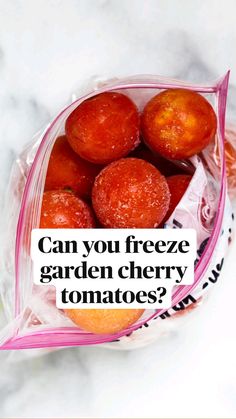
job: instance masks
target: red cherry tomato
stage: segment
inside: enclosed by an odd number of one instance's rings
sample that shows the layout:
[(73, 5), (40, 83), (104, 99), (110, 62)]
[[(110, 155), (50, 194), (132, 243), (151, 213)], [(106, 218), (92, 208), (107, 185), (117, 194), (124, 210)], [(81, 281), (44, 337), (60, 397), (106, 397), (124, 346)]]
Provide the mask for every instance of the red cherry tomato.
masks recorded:
[(95, 181), (92, 193), (92, 201), (94, 209), (99, 220), (103, 226), (111, 228), (154, 228), (158, 226), (164, 217), (169, 207), (169, 189), (166, 180), (154, 166), (144, 160), (133, 158), (125, 158), (112, 163), (101, 171)]
[(61, 136), (56, 140), (52, 150), (48, 166), (45, 184), (45, 190), (55, 190), (70, 189), (75, 193), (82, 197), (86, 197), (90, 195), (93, 183), (97, 174), (98, 174), (102, 167), (91, 163), (80, 158), (71, 148), (65, 136)]
[(43, 198), (41, 212), (40, 228), (91, 228), (95, 227), (95, 222), (94, 217), (92, 211), (88, 205), (83, 201), (70, 192), (64, 191), (48, 191), (44, 193)]
[(106, 164), (125, 156), (139, 144), (139, 114), (136, 105), (128, 97), (123, 94), (110, 92), (105, 92), (84, 101), (70, 114), (66, 122), (65, 130), (69, 142), (74, 151), (84, 159), (94, 163)]
[(170, 203), (169, 208), (165, 217), (164, 222), (169, 218), (185, 193), (188, 187), (192, 177), (191, 175), (181, 174), (182, 175), (177, 175), (171, 176), (166, 178), (169, 187), (170, 195)]
[(210, 103), (201, 95), (193, 91), (182, 89), (171, 89), (162, 92), (152, 98), (145, 107), (142, 116), (142, 131), (146, 144), (154, 151), (161, 154), (164, 157), (172, 159), (184, 159), (198, 153), (205, 148), (214, 137), (216, 130), (217, 122), (215, 113)]

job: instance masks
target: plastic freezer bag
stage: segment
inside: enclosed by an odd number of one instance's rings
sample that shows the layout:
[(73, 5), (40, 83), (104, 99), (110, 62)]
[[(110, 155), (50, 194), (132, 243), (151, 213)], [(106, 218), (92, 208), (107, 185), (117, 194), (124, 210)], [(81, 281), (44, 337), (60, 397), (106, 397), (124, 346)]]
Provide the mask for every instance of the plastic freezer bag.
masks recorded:
[[(42, 133), (38, 134), (22, 153), (14, 164), (6, 197), (3, 240), (2, 273), (0, 284), (4, 309), (9, 323), (0, 334), (0, 349), (11, 349), (74, 346), (96, 344), (106, 344), (106, 347), (128, 349), (144, 345), (168, 330), (168, 319), (174, 320), (177, 314), (187, 312), (189, 307), (195, 307), (202, 298), (203, 294), (218, 280), (230, 238), (232, 218), (232, 211), (227, 194), (224, 149), (224, 136), (225, 112), (228, 82), (228, 73), (216, 82), (203, 86), (152, 76), (141, 76), (107, 82), (80, 97), (64, 109)], [(198, 247), (196, 263), (194, 284), (173, 289), (172, 306), (169, 310), (146, 310), (141, 318), (136, 323), (125, 330), (112, 335), (98, 335), (87, 332), (74, 325), (56, 305), (54, 287), (33, 285), (32, 262), (30, 256), (30, 238), (31, 230), (39, 225), (42, 198), (49, 157), (56, 138), (64, 132), (66, 118), (83, 100), (105, 91), (121, 92), (132, 98), (141, 111), (149, 99), (162, 90), (180, 87), (196, 91), (205, 96), (214, 108), (217, 116), (217, 131), (213, 145), (217, 159), (212, 157), (212, 143), (200, 155), (176, 164), (182, 166), (193, 175), (187, 191), (166, 224), (164, 228), (194, 228), (197, 232), (197, 243)]]

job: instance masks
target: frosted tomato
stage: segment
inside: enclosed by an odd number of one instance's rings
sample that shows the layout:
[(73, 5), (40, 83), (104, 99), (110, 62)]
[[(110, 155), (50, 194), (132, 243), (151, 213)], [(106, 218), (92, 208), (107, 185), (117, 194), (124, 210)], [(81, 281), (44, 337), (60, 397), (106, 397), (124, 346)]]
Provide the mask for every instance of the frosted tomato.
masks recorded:
[(128, 97), (123, 94), (110, 92), (105, 92), (84, 101), (69, 115), (65, 127), (67, 138), (74, 151), (84, 159), (94, 163), (106, 164), (125, 156), (139, 144), (139, 125), (140, 127), (139, 114), (136, 105)]
[(43, 198), (41, 212), (40, 228), (91, 228), (95, 227), (95, 222), (94, 217), (92, 211), (88, 205), (81, 199), (77, 197), (73, 194), (69, 192), (65, 191), (48, 191), (44, 193)]
[(97, 216), (102, 225), (109, 228), (154, 228), (158, 226), (164, 217), (169, 207), (169, 201), (170, 197), (169, 190), (165, 177), (151, 164), (141, 159), (133, 158), (125, 158), (112, 163), (101, 171), (95, 181), (92, 192), (92, 203)]
[(56, 140), (52, 150), (48, 166), (45, 184), (45, 190), (55, 190), (70, 189), (80, 196), (85, 197), (89, 196), (96, 176), (101, 169), (101, 166), (95, 165), (80, 158), (71, 148), (65, 136), (61, 136)]
[(143, 111), (142, 118), (142, 131), (146, 144), (154, 151), (159, 153), (166, 158), (175, 159), (184, 159), (198, 153), (204, 149), (214, 137), (216, 130), (217, 122), (215, 113), (210, 103), (202, 96), (194, 91), (182, 89), (171, 89), (162, 92), (155, 96), (148, 102)]

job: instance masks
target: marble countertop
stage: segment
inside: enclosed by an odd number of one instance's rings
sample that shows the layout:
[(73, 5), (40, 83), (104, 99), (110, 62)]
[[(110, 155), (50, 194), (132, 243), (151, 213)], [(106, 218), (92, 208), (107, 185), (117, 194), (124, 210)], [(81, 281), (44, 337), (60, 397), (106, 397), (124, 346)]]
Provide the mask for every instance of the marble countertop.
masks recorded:
[[(45, 125), (60, 109), (92, 76), (96, 78), (108, 78), (133, 74), (159, 74), (199, 82), (214, 79), (231, 69), (231, 74), (227, 117), (232, 121), (236, 119), (236, 60), (235, 1), (198, 0), (174, 2), (170, 0), (37, 0), (0, 0), (0, 203), (2, 203), (11, 165), (17, 154), (36, 131)], [(101, 417), (106, 418), (131, 417), (150, 418), (173, 417), (236, 417), (236, 356), (235, 297), (236, 293), (235, 260), (236, 243), (233, 243), (227, 259), (221, 280), (212, 292), (207, 302), (196, 312), (190, 315), (186, 324), (147, 347), (133, 351), (115, 351), (97, 347), (86, 347), (60, 350), (40, 357), (32, 357), (32, 353), (19, 353), (16, 358), (5, 352), (0, 353), (0, 417), (44, 418), (63, 417)]]

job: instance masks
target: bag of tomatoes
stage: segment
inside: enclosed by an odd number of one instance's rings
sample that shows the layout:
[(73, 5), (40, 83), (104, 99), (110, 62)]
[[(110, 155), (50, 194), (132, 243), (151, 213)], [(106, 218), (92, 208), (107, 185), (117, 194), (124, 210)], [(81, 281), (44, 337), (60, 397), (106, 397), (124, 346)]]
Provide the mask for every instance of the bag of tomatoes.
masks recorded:
[[(13, 168), (7, 194), (4, 222), (3, 262), (4, 275), (1, 279), (1, 292), (8, 323), (0, 335), (0, 349), (39, 348), (102, 344), (110, 348), (129, 349), (145, 345), (167, 331), (201, 302), (205, 293), (218, 281), (230, 239), (233, 216), (227, 193), (224, 146), (225, 130), (225, 114), (228, 79), (228, 73), (216, 82), (202, 86), (154, 76), (139, 76), (107, 82), (80, 97), (64, 109), (44, 131), (35, 137), (31, 143), (18, 158)], [(195, 266), (195, 279), (193, 284), (173, 288), (172, 306), (167, 310), (101, 309), (73, 309), (61, 310), (56, 307), (54, 286), (34, 285), (30, 247), (31, 230), (36, 228), (195, 228), (197, 235), (197, 252)], [(236, 159), (227, 145), (226, 151), (233, 160), (232, 178), (234, 184)]]

